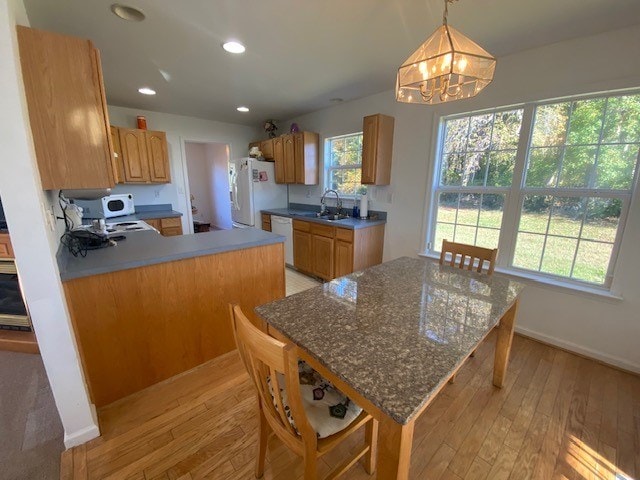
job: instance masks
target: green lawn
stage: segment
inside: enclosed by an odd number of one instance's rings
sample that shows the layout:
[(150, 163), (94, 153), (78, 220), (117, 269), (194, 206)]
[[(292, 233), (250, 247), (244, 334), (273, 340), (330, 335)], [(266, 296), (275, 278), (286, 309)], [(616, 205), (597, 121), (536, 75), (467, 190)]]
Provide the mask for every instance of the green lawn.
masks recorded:
[[(564, 276), (571, 276), (571, 266), (578, 247), (572, 278), (600, 284), (604, 282), (617, 229), (617, 221), (600, 220), (584, 223), (579, 247), (577, 238), (580, 232), (580, 221), (565, 217), (554, 216), (549, 222), (548, 214), (538, 213), (524, 213), (521, 218), (513, 265), (521, 268)], [(439, 250), (443, 238), (458, 242), (493, 248), (498, 247), (499, 230), (502, 219), (502, 212), (498, 210), (459, 209), (456, 222), (456, 209), (440, 205), (438, 212), (435, 243), (435, 249)], [(549, 223), (549, 235), (542, 260), (540, 265), (544, 242), (544, 235)], [(454, 237), (454, 223), (458, 224)], [(476, 222), (478, 226), (476, 235)]]

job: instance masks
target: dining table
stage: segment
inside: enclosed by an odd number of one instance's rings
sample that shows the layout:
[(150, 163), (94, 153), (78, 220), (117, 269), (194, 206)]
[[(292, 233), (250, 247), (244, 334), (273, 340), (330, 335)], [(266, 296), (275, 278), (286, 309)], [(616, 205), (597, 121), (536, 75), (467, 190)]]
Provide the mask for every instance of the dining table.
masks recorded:
[(524, 285), (498, 273), (488, 275), (438, 263), (428, 258), (402, 257), (331, 281), (297, 294), (256, 307), (255, 311), (264, 322), (263, 327), (272, 335), (297, 346), (300, 357), (370, 414), (379, 421), (377, 479), (408, 480), (415, 421), (493, 329), (497, 330), (492, 384), (501, 389), (505, 380), (519, 300)]

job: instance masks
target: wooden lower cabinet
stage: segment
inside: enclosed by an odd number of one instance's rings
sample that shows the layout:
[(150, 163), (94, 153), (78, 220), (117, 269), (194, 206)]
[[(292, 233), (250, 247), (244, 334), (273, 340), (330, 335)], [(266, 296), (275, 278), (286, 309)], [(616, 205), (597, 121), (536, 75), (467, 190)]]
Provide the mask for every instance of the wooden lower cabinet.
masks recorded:
[(171, 218), (150, 219), (144, 220), (145, 222), (153, 227), (160, 232), (161, 235), (166, 236), (175, 236), (183, 234), (181, 221), (181, 217), (169, 217)]
[(262, 230), (271, 232), (272, 231), (271, 220), (271, 215), (269, 214), (263, 214), (265, 213), (261, 214), (262, 224)]
[(381, 263), (382, 259), (384, 236), (384, 225), (378, 225), (354, 230), (298, 220), (293, 220), (293, 229), (294, 267), (299, 270), (326, 280), (330, 280)]
[(311, 234), (307, 232), (296, 230), (294, 228), (293, 233), (294, 266), (302, 271), (309, 273), (313, 273), (311, 260), (312, 254), (312, 247)]
[(14, 254), (11, 243), (9, 234), (2, 233), (0, 236), (0, 258), (14, 258)]
[(347, 242), (343, 240), (335, 240), (334, 255), (334, 274), (336, 278), (346, 275), (353, 272), (353, 243)]
[(334, 278), (334, 267), (333, 263), (334, 251), (334, 239), (314, 234), (313, 233), (311, 241), (312, 243), (311, 249), (312, 253), (311, 265), (312, 263), (312, 272), (319, 277), (328, 280)]

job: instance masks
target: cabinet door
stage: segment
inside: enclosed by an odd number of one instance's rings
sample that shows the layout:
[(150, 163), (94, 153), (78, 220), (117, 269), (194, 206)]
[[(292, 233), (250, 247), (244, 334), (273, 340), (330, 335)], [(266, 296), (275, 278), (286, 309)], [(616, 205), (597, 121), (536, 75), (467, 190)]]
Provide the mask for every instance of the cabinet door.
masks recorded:
[(14, 258), (14, 254), (11, 243), (9, 234), (0, 234), (0, 258)]
[(334, 240), (335, 239), (317, 235), (312, 235), (312, 273), (326, 280), (330, 280), (334, 278)]
[(146, 150), (145, 131), (132, 129), (119, 129), (120, 143), (124, 168), (125, 183), (146, 183), (150, 182), (150, 176)]
[(166, 136), (165, 132), (151, 131), (145, 131), (146, 146), (150, 176), (150, 181), (156, 183), (170, 183), (171, 179), (169, 162), (167, 148)]
[(294, 154), (294, 161), (295, 183), (301, 184), (305, 184), (305, 161), (304, 140), (304, 136), (303, 132), (298, 132), (300, 133), (293, 134)]
[(378, 116), (374, 115), (370, 116), (364, 117), (363, 124), (362, 164), (362, 169), (361, 184), (374, 184), (376, 179), (375, 176), (376, 171), (377, 151), (378, 123)]
[(262, 153), (265, 160), (273, 160), (274, 158), (274, 139), (270, 139), (260, 142), (260, 149)]
[(110, 132), (112, 140), (113, 152), (113, 158), (112, 163), (114, 175), (114, 180), (116, 184), (120, 183), (124, 183), (125, 179), (124, 170), (124, 165), (122, 155), (122, 151), (120, 143), (119, 128), (114, 126), (110, 126)]
[(275, 164), (275, 183), (285, 183), (284, 151), (283, 137), (278, 137), (273, 139), (273, 157)]
[(17, 29), (23, 80), (37, 162), (43, 190), (109, 188), (114, 186), (108, 116), (104, 100), (99, 54), (89, 40), (18, 26)]
[(296, 183), (295, 164), (295, 160), (294, 137), (291, 133), (283, 137), (284, 159), (284, 183)]
[(312, 256), (311, 240), (312, 236), (310, 233), (294, 230), (293, 235), (294, 265), (299, 270), (312, 273), (311, 254)]
[(160, 232), (162, 227), (161, 226), (160, 219), (146, 219), (145, 222)]
[(353, 272), (353, 244), (342, 240), (335, 240), (335, 248), (334, 252), (335, 254), (334, 271), (335, 277), (340, 277), (349, 274)]

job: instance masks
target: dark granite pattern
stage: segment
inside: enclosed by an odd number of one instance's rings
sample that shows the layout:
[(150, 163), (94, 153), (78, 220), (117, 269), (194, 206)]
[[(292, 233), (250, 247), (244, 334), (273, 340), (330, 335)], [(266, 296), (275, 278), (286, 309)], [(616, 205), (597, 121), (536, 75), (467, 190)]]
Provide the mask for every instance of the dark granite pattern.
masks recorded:
[(399, 423), (406, 424), (496, 324), (525, 286), (496, 274), (492, 277), (439, 265), (431, 260), (403, 257), (398, 259), (346, 276), (298, 294), (256, 308), (256, 312), (270, 324), (312, 355), (321, 363)]

